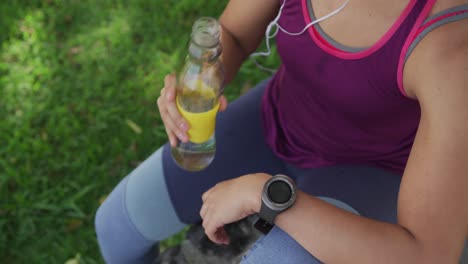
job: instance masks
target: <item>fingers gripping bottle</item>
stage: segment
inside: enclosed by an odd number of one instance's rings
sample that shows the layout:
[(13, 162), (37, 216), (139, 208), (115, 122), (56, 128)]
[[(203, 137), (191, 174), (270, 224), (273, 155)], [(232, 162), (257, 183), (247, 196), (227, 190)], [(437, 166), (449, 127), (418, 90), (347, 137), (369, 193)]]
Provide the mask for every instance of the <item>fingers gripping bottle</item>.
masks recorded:
[(220, 105), (219, 100), (223, 90), (224, 77), (224, 73), (220, 57), (222, 50), (220, 40), (220, 25), (215, 18), (204, 17), (197, 20), (193, 25), (191, 38), (187, 59), (178, 77), (176, 102), (180, 113), (188, 122), (190, 126), (188, 132), (189, 142), (185, 143), (179, 141), (176, 147), (172, 147), (172, 155), (177, 164), (184, 169), (191, 171), (197, 171), (202, 170), (208, 166), (214, 159), (216, 148), (216, 143), (214, 134), (215, 128), (215, 118)]

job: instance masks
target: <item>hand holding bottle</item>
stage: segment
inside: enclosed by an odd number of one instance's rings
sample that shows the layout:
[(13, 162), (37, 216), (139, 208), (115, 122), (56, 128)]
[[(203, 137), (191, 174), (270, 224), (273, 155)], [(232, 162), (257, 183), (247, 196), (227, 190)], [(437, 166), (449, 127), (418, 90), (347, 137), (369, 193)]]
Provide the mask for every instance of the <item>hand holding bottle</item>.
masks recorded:
[(192, 28), (191, 40), (188, 47), (188, 51), (184, 65), (179, 72), (179, 76), (169, 75), (165, 77), (165, 86), (161, 91), (161, 95), (158, 100), (158, 105), (171, 145), (171, 154), (176, 164), (189, 171), (200, 171), (207, 167), (214, 159), (216, 150), (215, 127), (217, 111), (226, 109), (227, 102), (223, 95), (223, 90), (225, 81), (223, 64), (221, 60), (222, 48), (220, 38), (220, 24), (215, 18), (203, 17), (196, 20)]
[[(165, 76), (164, 82), (164, 86), (161, 90), (160, 96), (157, 101), (158, 108), (165, 127), (166, 132), (168, 136), (171, 146), (174, 147), (177, 145), (178, 140), (185, 143), (189, 141), (189, 138), (187, 132), (189, 128), (188, 122), (183, 118), (178, 109), (176, 103), (176, 96), (177, 92), (176, 87), (177, 82), (175, 74), (170, 74)], [(223, 95), (219, 98), (220, 106), (219, 111), (224, 111), (228, 104), (226, 99)]]

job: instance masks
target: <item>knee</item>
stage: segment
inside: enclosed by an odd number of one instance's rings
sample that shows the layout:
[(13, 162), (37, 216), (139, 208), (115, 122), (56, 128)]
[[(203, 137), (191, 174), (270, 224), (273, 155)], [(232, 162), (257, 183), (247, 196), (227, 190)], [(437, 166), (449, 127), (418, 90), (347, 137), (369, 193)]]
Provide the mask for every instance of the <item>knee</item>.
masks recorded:
[(127, 215), (124, 201), (126, 184), (127, 180), (125, 178), (112, 192), (98, 209), (95, 216), (95, 230), (99, 247), (102, 255), (106, 263), (149, 263), (147, 260), (152, 258), (154, 254), (151, 249), (155, 241), (150, 241), (143, 237), (135, 228)]
[(117, 187), (106, 199), (101, 205), (96, 212), (94, 222), (97, 241), (103, 257), (107, 263), (113, 263), (112, 259), (114, 255), (118, 252), (116, 241), (122, 238), (117, 237), (121, 234), (122, 230), (121, 229), (125, 227), (117, 222), (121, 222), (121, 218), (122, 214), (119, 214), (119, 204), (121, 204), (119, 197), (124, 195), (119, 193), (120, 189), (118, 185)]
[(106, 200), (98, 209), (95, 214), (94, 223), (97, 240), (101, 253), (104, 257), (109, 251), (110, 247), (110, 241), (112, 241), (112, 234), (118, 232), (118, 230), (112, 230), (112, 221), (109, 210), (106, 210), (107, 204)]

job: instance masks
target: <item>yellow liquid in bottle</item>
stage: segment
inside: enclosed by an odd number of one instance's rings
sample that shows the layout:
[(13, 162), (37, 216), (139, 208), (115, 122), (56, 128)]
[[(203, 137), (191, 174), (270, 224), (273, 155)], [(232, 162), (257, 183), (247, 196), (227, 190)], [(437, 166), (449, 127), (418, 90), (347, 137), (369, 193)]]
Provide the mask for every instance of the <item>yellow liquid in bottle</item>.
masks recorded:
[(185, 111), (193, 113), (197, 113), (204, 112), (208, 111), (212, 109), (217, 105), (218, 99), (213, 88), (206, 85), (201, 80), (198, 80), (187, 83), (182, 89), (179, 89), (177, 98), (180, 105)]
[(218, 98), (215, 93), (214, 89), (207, 86), (200, 81), (197, 81), (179, 91), (177, 99), (178, 108), (183, 117), (188, 121), (190, 128), (188, 132), (189, 138), (189, 143), (179, 143), (176, 148), (172, 148), (172, 155), (177, 164), (183, 168), (190, 171), (198, 171), (204, 169), (211, 163), (214, 158), (216, 149), (216, 144), (214, 136), (215, 123), (215, 119), (219, 106)]

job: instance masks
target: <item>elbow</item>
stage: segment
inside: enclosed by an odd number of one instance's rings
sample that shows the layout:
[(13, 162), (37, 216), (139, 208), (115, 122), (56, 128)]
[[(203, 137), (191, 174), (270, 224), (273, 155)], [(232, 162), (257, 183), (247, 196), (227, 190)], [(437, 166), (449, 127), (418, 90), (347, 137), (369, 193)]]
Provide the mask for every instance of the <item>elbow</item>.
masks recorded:
[(438, 237), (433, 234), (427, 234), (418, 236), (406, 229), (405, 229), (412, 238), (414, 242), (413, 253), (407, 263), (423, 263), (427, 264), (454, 263), (459, 263), (462, 259), (463, 255), (467, 255), (465, 261), (468, 261), (468, 243), (465, 243), (465, 237), (461, 240), (452, 237), (448, 238), (447, 235)]
[(467, 250), (465, 245), (465, 250), (461, 249), (456, 248), (447, 246), (440, 243), (440, 245), (436, 247), (437, 246), (431, 246), (423, 247), (420, 253), (419, 261), (416, 263), (425, 263), (429, 264), (447, 263), (447, 264), (451, 263), (455, 264), (456, 263), (466, 263), (462, 261), (462, 252)]

